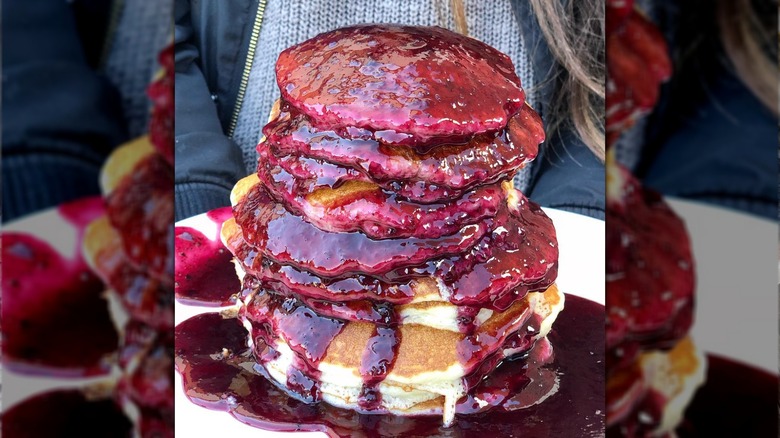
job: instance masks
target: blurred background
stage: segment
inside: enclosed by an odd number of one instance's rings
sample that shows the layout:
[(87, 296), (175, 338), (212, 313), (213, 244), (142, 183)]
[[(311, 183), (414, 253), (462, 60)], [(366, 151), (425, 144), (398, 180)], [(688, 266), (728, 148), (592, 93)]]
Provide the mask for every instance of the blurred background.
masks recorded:
[[(608, 281), (607, 287), (608, 333), (620, 333), (623, 348), (628, 343), (639, 350), (637, 360), (608, 366), (608, 411), (614, 409), (608, 436), (643, 436), (653, 430), (675, 431), (680, 436), (777, 436), (777, 356), (778, 153), (778, 2), (753, 0), (704, 2), (638, 1), (607, 1), (607, 50), (608, 72), (607, 121), (609, 158), (607, 239)], [(678, 308), (647, 299), (651, 310), (631, 308), (626, 319), (617, 316), (624, 302), (637, 288), (681, 296)], [(628, 386), (615, 383), (632, 367), (643, 370), (630, 379), (642, 390), (628, 397)], [(675, 353), (688, 348), (688, 372), (673, 368)], [(671, 378), (681, 380), (680, 393), (665, 392)], [(670, 255), (679, 256), (688, 270), (669, 265)], [(678, 347), (685, 339), (692, 339), (696, 348)], [(694, 350), (706, 357), (696, 365)], [(714, 416), (716, 410), (730, 413), (723, 418)], [(731, 384), (737, 378), (751, 386)], [(640, 420), (653, 417), (652, 425)], [(626, 322), (626, 332), (616, 327)], [(632, 281), (617, 278), (625, 273)]]
[[(172, 107), (173, 103), (172, 50), (163, 52), (172, 39), (172, 0), (42, 0), (33, 2), (4, 2), (2, 9), (2, 348), (2, 433), (7, 436), (173, 436), (172, 421), (172, 340), (168, 341), (167, 319), (172, 320), (172, 308), (164, 303), (173, 297), (171, 281), (140, 248), (148, 246), (149, 235), (163, 243), (155, 252), (158, 259), (168, 260), (165, 230), (173, 227), (172, 200), (166, 201), (167, 176), (172, 174)], [(142, 179), (132, 177), (144, 170), (158, 177)]]

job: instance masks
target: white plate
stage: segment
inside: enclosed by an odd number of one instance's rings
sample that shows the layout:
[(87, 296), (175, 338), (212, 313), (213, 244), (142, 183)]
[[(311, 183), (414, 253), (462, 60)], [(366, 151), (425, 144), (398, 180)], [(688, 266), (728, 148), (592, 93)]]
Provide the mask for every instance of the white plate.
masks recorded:
[(697, 344), (702, 350), (742, 361), (776, 374), (778, 369), (778, 226), (776, 222), (729, 210), (686, 200), (670, 199), (669, 203), (672, 208), (685, 222), (691, 239), (697, 277), (695, 318), (692, 334)]
[[(604, 304), (605, 278), (605, 229), (603, 221), (580, 215), (553, 209), (544, 209), (555, 224), (560, 248), (559, 263), (559, 273), (556, 283), (562, 292), (583, 297)], [(261, 431), (238, 422), (226, 412), (209, 410), (196, 405), (187, 399), (182, 388), (180, 375), (176, 373), (176, 386), (175, 403), (176, 408), (175, 427), (178, 436), (224, 436), (239, 437), (244, 436), (281, 437), (290, 437), (291, 433), (284, 433)], [(212, 239), (217, 239), (216, 225), (203, 214), (178, 222), (176, 226), (188, 226), (199, 230)], [(176, 324), (196, 314), (216, 309), (183, 305), (177, 302), (175, 309)], [(316, 437), (326, 436), (321, 433), (305, 433), (309, 436)]]
[[(17, 373), (8, 368), (2, 369), (2, 408), (8, 409), (33, 395), (56, 389), (69, 389), (76, 388), (80, 389), (92, 385), (111, 384), (119, 378), (120, 374), (118, 367), (112, 367), (110, 374), (89, 378), (73, 377), (69, 378), (51, 377), (43, 375), (31, 375)], [(2, 225), (2, 233), (22, 233), (31, 235), (51, 245), (54, 250), (67, 259), (71, 259), (76, 252), (80, 251), (77, 228), (72, 224), (63, 218), (57, 207), (52, 207), (23, 217), (17, 220)]]

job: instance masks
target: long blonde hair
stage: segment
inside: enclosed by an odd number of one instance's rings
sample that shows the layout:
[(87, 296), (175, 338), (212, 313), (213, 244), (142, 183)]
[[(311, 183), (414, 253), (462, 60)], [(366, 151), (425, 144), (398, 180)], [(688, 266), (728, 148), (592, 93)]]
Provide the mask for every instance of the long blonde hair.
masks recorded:
[[(604, 128), (605, 106), (605, 68), (604, 0), (530, 0), (532, 8), (551, 52), (556, 62), (548, 80), (557, 82), (549, 105), (546, 130), (549, 139), (563, 126), (573, 126), (583, 141), (596, 156), (603, 161), (605, 154), (605, 132)], [(462, 0), (450, 0), (456, 31), (469, 34)]]
[(725, 51), (732, 63), (737, 75), (751, 91), (774, 115), (778, 116), (778, 104), (777, 15), (776, 4), (767, 1), (768, 10), (774, 6), (774, 10), (758, 12), (752, 0), (719, 0), (717, 7), (717, 19), (721, 42)]

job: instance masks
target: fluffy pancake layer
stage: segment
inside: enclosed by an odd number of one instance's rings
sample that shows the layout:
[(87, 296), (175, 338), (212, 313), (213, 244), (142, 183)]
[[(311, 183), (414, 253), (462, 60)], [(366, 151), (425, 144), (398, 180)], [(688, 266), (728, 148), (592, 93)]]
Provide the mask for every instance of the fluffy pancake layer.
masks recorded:
[[(546, 336), (563, 305), (563, 295), (553, 286), (544, 292), (531, 293), (504, 312), (491, 314), (471, 335), (410, 323), (398, 325), (398, 348), (392, 368), (378, 386), (382, 401), (381, 408), (391, 412), (415, 412), (444, 413), (446, 423), (454, 412), (455, 404), (468, 390), (473, 380), (463, 380), (487, 361), (494, 366), (504, 357), (528, 351), (536, 341)], [(320, 316), (308, 309), (306, 319), (298, 315), (305, 306), (286, 303), (284, 298), (272, 297), (261, 292), (247, 297), (242, 317), (250, 332), (256, 357), (260, 358), (269, 374), (284, 387), (291, 388), (290, 377), (299, 373), (312, 381), (318, 381), (322, 399), (338, 405), (359, 408), (358, 399), (364, 384), (361, 368), (365, 351), (376, 329), (374, 324), (338, 321)], [(493, 367), (481, 367), (479, 371), (486, 375)], [(318, 397), (308, 391), (307, 396)]]
[(686, 407), (692, 399), (697, 389), (704, 381), (706, 373), (706, 360), (703, 354), (695, 345), (690, 337), (685, 337), (669, 351), (657, 350), (641, 353), (634, 364), (609, 376), (607, 383), (607, 427), (621, 431), (621, 436), (664, 436), (674, 430), (680, 423)]

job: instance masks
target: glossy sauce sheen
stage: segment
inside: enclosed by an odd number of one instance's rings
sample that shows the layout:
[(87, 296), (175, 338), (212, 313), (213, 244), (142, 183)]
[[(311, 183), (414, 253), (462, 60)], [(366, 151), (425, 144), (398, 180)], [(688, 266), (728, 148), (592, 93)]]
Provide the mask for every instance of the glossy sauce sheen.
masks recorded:
[[(360, 231), (372, 238), (378, 239), (415, 237), (420, 238), (437, 238), (455, 233), (465, 226), (495, 215), (506, 197), (499, 183), (480, 187), (466, 193), (460, 198), (443, 203), (422, 205), (406, 201), (374, 184), (366, 182), (350, 183), (337, 187), (326, 185), (318, 185), (316, 181), (297, 179), (280, 167), (268, 148), (261, 144), (258, 148), (259, 155), (258, 176), (272, 196), (289, 210), (305, 217), (321, 230), (333, 232), (345, 232)], [(340, 188), (356, 187), (352, 194), (338, 196), (335, 203), (330, 204), (318, 202), (317, 195), (321, 193), (341, 193)]]
[(263, 131), (269, 144), (281, 154), (319, 159), (345, 167), (355, 169), (375, 180), (397, 188), (405, 187), (416, 196), (434, 202), (440, 197), (452, 197), (457, 195), (457, 190), (462, 190), (507, 176), (535, 158), (538, 152), (538, 146), (545, 138), (541, 118), (528, 106), (524, 104), (504, 128), (498, 131), (475, 136), (457, 143), (445, 143), (426, 150), (415, 148), (389, 145), (376, 139), (370, 131), (351, 127), (340, 132), (327, 128), (315, 128), (310, 120), (292, 108), (283, 105), (281, 114), (265, 126)]
[(466, 225), (459, 233), (435, 239), (402, 239), (374, 240), (359, 232), (345, 233), (331, 233), (323, 231), (288, 211), (281, 205), (273, 202), (261, 185), (256, 185), (242, 202), (234, 208), (234, 214), (248, 244), (261, 250), (265, 256), (279, 263), (295, 265), (321, 276), (336, 277), (353, 271), (368, 274), (380, 274), (396, 267), (415, 265), (437, 257), (461, 253), (471, 247), (488, 231), (485, 223)]
[(108, 215), (112, 225), (122, 236), (123, 247), (128, 260), (140, 270), (147, 271), (167, 286), (173, 286), (174, 268), (173, 251), (174, 247), (173, 204), (173, 172), (169, 163), (159, 154), (150, 155), (134, 167), (133, 172), (122, 180), (119, 185), (107, 198)]
[[(458, 404), (458, 411), (469, 415), (456, 415), (456, 422), (452, 429), (442, 428), (440, 416), (403, 417), (387, 415), (369, 415), (333, 407), (325, 403), (304, 403), (292, 397), (260, 375), (247, 371), (252, 366), (241, 368), (242, 363), (254, 361), (246, 344), (247, 332), (236, 319), (223, 319), (217, 314), (198, 315), (176, 327), (176, 367), (182, 375), (187, 395), (197, 404), (213, 409), (229, 411), (241, 421), (260, 428), (271, 430), (323, 431), (332, 436), (344, 437), (362, 433), (368, 436), (446, 436), (463, 431), (484, 436), (505, 436), (522, 434), (537, 437), (557, 437), (562, 436), (595, 437), (602, 436), (604, 427), (603, 320), (604, 306), (573, 296), (566, 296), (566, 305), (548, 337), (555, 348), (551, 364), (536, 368), (521, 360), (506, 360), (485, 380), (472, 390), (472, 394), (480, 394), (498, 405), (486, 411), (474, 413), (474, 400), (468, 396)], [(534, 405), (533, 400), (539, 397), (555, 375), (559, 380), (559, 388), (544, 403)], [(223, 347), (230, 353), (223, 355)]]
[[(212, 303), (218, 306), (227, 305), (231, 303), (230, 297), (240, 289), (240, 283), (235, 273), (232, 261), (233, 255), (225, 248), (220, 239), (211, 240), (198, 230), (190, 227), (176, 227), (175, 232), (176, 239), (175, 243), (176, 255), (175, 293), (176, 299), (183, 302), (196, 301), (201, 304)], [(223, 222), (232, 216), (232, 210), (228, 207), (210, 211), (206, 216), (220, 228)]]
[[(680, 438), (702, 438), (718, 436), (773, 437), (778, 436), (777, 402), (778, 398), (778, 374), (773, 374), (717, 355), (708, 355), (706, 383), (699, 389), (686, 411), (684, 423), (678, 428), (677, 433)], [(727, 415), (713, 415), (714, 412), (727, 412)]]
[(524, 104), (525, 96), (510, 59), (498, 51), (478, 41), (438, 27), (416, 27), (385, 25), (364, 25), (344, 28), (332, 31), (286, 49), (280, 55), (276, 65), (277, 80), (283, 99), (291, 103), (320, 125), (370, 128), (386, 142), (418, 144), (446, 136), (467, 136), (504, 127), (512, 114)]
[(129, 261), (123, 251), (115, 247), (108, 247), (101, 250), (97, 257), (98, 269), (102, 272), (108, 286), (120, 296), (124, 308), (132, 318), (140, 320), (149, 325), (163, 330), (170, 329), (173, 325), (173, 291), (156, 278), (149, 276), (147, 272), (134, 267)]
[(133, 425), (125, 415), (116, 401), (109, 398), (96, 398), (78, 390), (59, 390), (46, 392), (27, 399), (3, 411), (2, 419), (2, 435), (7, 437), (22, 438), (55, 437), (105, 437), (128, 438), (133, 436)]
[[(502, 310), (529, 291), (545, 290), (552, 283), (557, 274), (558, 250), (554, 227), (551, 221), (536, 204), (522, 197), (517, 210), (503, 209), (498, 216), (483, 223), (494, 230), (466, 251), (438, 258), (433, 256), (418, 262), (418, 266), (404, 266), (412, 263), (390, 250), (371, 254), (375, 265), (385, 269), (385, 273), (373, 274), (365, 269), (342, 278), (337, 276), (350, 272), (341, 263), (338, 270), (311, 269), (310, 256), (333, 264), (333, 257), (345, 257), (340, 254), (353, 254), (357, 257), (365, 242), (378, 249), (387, 241), (389, 247), (406, 248), (409, 243), (403, 240), (374, 241), (359, 233), (341, 234), (323, 232), (282, 209), (277, 209), (278, 214), (309, 231), (303, 232), (289, 232), (296, 227), (282, 228), (288, 232), (277, 235), (277, 239), (288, 241), (294, 236), (303, 257), (287, 258), (283, 264), (277, 263), (278, 257), (275, 253), (267, 259), (256, 248), (241, 241), (228, 242), (229, 249), (235, 254), (246, 270), (280, 292), (287, 291), (316, 299), (333, 300), (381, 299), (397, 303), (403, 303), (412, 300), (414, 279), (434, 276), (441, 279), (452, 292), (448, 300), (457, 305), (471, 305)], [(243, 223), (261, 229), (252, 219), (257, 212), (267, 208), (268, 202), (260, 187), (256, 186), (245, 201), (238, 205), (239, 224)], [(358, 245), (354, 247), (335, 247), (333, 241), (346, 245)], [(416, 238), (412, 244), (425, 241)]]

